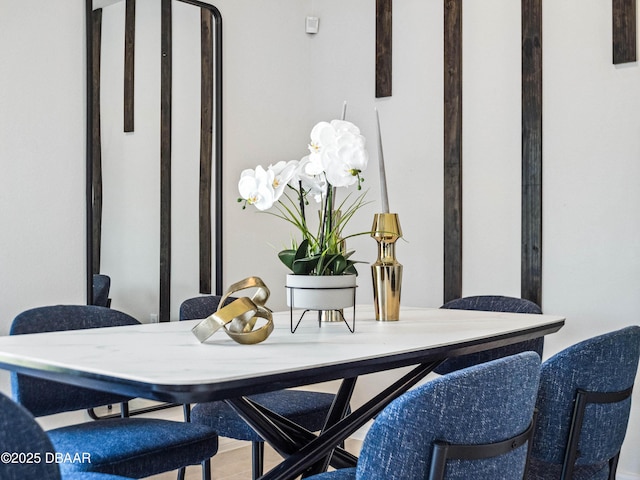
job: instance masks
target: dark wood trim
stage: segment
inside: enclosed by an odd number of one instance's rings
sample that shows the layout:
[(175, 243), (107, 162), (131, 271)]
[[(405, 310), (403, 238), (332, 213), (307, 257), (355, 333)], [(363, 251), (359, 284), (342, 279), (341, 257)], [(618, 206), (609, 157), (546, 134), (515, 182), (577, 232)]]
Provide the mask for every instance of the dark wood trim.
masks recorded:
[(102, 9), (98, 9), (92, 12), (91, 19), (92, 24), (91, 33), (91, 48), (92, 52), (90, 65), (91, 71), (91, 77), (92, 93), (90, 97), (92, 105), (91, 152), (91, 181), (92, 195), (91, 199), (92, 209), (92, 220), (91, 224), (92, 238), (91, 273), (96, 274), (100, 273), (101, 255), (101, 243), (103, 195), (101, 147), (101, 138), (100, 91), (101, 41)]
[(86, 144), (85, 155), (85, 242), (86, 247), (85, 258), (86, 264), (85, 268), (86, 282), (85, 288), (87, 305), (91, 305), (93, 301), (93, 272), (94, 268), (93, 253), (94, 246), (93, 225), (93, 138), (94, 123), (93, 116), (93, 100), (94, 96), (93, 83), (93, 0), (85, 0), (85, 36), (86, 76), (85, 80), (86, 96), (86, 123), (85, 140)]
[(612, 0), (612, 15), (613, 19), (612, 24), (613, 64), (619, 64), (631, 62), (636, 62), (636, 31), (637, 27), (636, 12), (636, 0)]
[(392, 0), (376, 0), (376, 98), (387, 97), (392, 95)]
[(135, 22), (136, 0), (126, 0), (125, 21), (124, 65), (124, 132), (134, 132), (134, 98), (135, 46)]
[(542, 0), (522, 0), (522, 170), (522, 210), (521, 297), (541, 305), (542, 290), (542, 140)]
[(444, 302), (461, 297), (462, 293), (462, 0), (444, 0)]
[(200, 178), (199, 201), (199, 231), (200, 293), (210, 294), (212, 290), (212, 232), (211, 213), (213, 134), (213, 97), (214, 93), (213, 64), (214, 59), (213, 42), (213, 18), (209, 9), (201, 8), (201, 118), (200, 141)]
[(161, 125), (160, 166), (160, 284), (159, 321), (164, 322), (170, 321), (171, 269), (171, 154), (172, 86), (172, 0), (162, 0), (161, 5)]

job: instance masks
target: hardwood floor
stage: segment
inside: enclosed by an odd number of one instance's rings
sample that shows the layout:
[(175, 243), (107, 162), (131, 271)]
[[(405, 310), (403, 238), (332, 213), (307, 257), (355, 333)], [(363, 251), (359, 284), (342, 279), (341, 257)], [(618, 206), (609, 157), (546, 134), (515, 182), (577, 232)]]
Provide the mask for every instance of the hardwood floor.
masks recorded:
[[(251, 480), (251, 447), (248, 443), (247, 445), (236, 449), (220, 452), (213, 457), (212, 462), (212, 480)], [(267, 445), (265, 448), (265, 471), (279, 463), (282, 458)], [(200, 466), (192, 466), (187, 469), (185, 480), (201, 480), (201, 470)], [(177, 476), (177, 472), (170, 472), (148, 478), (148, 480), (176, 480)], [(362, 443), (357, 440), (348, 440), (346, 444), (348, 450), (353, 453), (357, 454)]]

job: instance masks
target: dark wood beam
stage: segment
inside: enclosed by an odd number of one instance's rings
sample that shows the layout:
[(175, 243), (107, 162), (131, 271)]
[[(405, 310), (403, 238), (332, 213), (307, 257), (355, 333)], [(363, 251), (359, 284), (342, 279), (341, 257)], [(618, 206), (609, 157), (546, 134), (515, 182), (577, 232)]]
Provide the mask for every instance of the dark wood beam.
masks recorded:
[(91, 128), (91, 161), (92, 165), (91, 174), (92, 179), (91, 183), (92, 225), (92, 245), (91, 266), (92, 274), (100, 274), (101, 255), (102, 221), (103, 196), (102, 173), (101, 142), (100, 87), (101, 41), (102, 9), (95, 9), (92, 14), (91, 43), (91, 75), (92, 89), (91, 100), (92, 104), (91, 113), (92, 117)]
[(444, 302), (460, 297), (462, 293), (462, 0), (444, 0)]
[(160, 279), (159, 321), (164, 322), (170, 321), (171, 269), (171, 136), (172, 128), (171, 124), (172, 104), (172, 0), (162, 0), (161, 7), (161, 132), (160, 161)]
[(392, 0), (376, 0), (376, 98), (387, 97), (392, 95)]
[(199, 245), (200, 293), (210, 294), (212, 290), (212, 223), (211, 214), (213, 133), (213, 103), (214, 89), (213, 66), (214, 58), (213, 35), (213, 17), (209, 9), (201, 8), (201, 119), (200, 142), (200, 177), (199, 200)]
[(541, 305), (542, 291), (542, 140), (542, 0), (522, 0), (522, 170), (522, 185), (521, 278), (521, 297)]
[(126, 0), (125, 17), (125, 32), (124, 55), (124, 132), (134, 132), (134, 73), (135, 69), (134, 65), (135, 49), (135, 18), (136, 4), (135, 0)]
[(619, 64), (631, 62), (636, 62), (636, 31), (637, 27), (636, 14), (636, 0), (612, 0), (613, 26), (612, 24), (613, 48), (613, 64)]

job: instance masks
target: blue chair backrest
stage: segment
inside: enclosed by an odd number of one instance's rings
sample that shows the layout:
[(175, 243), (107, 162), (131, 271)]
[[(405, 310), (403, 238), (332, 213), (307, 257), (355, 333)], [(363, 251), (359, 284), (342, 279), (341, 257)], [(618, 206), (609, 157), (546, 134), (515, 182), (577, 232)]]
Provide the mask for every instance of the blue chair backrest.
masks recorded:
[[(20, 374), (11, 373), (12, 390), (14, 399), (36, 416), (40, 416), (69, 411), (91, 408), (103, 405), (119, 403), (130, 399), (119, 395), (35, 378)], [(132, 325), (138, 325), (139, 321), (126, 314), (106, 307), (82, 305), (55, 305), (35, 308), (21, 313), (13, 320), (9, 335), (15, 335), (57, 331)]]
[[(448, 309), (498, 312), (539, 314), (543, 313), (538, 305), (531, 301), (525, 299), (503, 296), (483, 295), (485, 296), (472, 296), (455, 299), (444, 304), (439, 308)], [(525, 351), (535, 351), (541, 358), (544, 346), (544, 336), (493, 349), (451, 358), (435, 369), (435, 372), (442, 375), (447, 374), (456, 370)]]
[[(428, 479), (434, 441), (442, 441), (457, 444), (479, 444), (494, 443), (508, 439), (525, 431), (532, 419), (538, 385), (540, 357), (532, 352), (526, 352), (457, 371), (431, 381), (399, 397), (381, 412), (366, 435), (357, 465), (356, 478), (360, 480), (410, 480)], [(449, 460), (445, 472), (445, 479), (514, 479), (523, 477), (527, 452), (527, 444), (507, 454), (487, 459), (470, 461)]]
[(46, 480), (60, 480), (60, 475), (57, 464), (51, 461), (54, 449), (48, 437), (29, 412), (6, 396), (0, 393), (0, 450), (4, 456), (0, 464), (0, 479), (5, 480), (27, 480), (31, 479)]
[[(190, 320), (208, 318), (211, 314), (215, 313), (222, 297), (217, 295), (209, 295), (205, 296), (194, 297), (186, 300), (180, 305), (179, 316), (179, 320)], [(235, 300), (235, 297), (229, 297), (225, 303), (228, 304)]]
[(110, 287), (111, 280), (109, 276), (101, 274), (94, 274), (92, 278), (93, 296), (93, 305), (108, 307), (110, 306), (110, 301), (109, 297)]
[[(574, 401), (578, 389), (595, 392), (614, 392), (626, 390), (634, 385), (640, 354), (640, 327), (632, 326), (598, 336), (571, 346), (550, 358), (542, 365), (540, 387), (537, 403), (538, 415), (533, 445), (532, 456), (550, 463), (559, 464), (563, 462), (572, 416)], [(620, 449), (626, 433), (631, 404), (631, 397), (619, 403), (589, 404), (586, 408), (578, 449), (580, 454), (576, 465), (591, 465), (605, 462), (617, 454)]]
[(450, 309), (457, 309), (481, 311), (541, 314), (543, 310), (536, 304), (529, 300), (513, 297), (489, 295), (483, 295), (481, 296), (472, 296), (455, 299), (444, 304), (441, 308)]

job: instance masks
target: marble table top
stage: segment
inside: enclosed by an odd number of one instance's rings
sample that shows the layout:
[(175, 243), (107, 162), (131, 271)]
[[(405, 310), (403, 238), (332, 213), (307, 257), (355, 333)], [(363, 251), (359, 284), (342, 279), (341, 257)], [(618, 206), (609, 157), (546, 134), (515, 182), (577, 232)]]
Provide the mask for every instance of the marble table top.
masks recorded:
[[(342, 322), (324, 323), (319, 327), (314, 312), (309, 312), (294, 334), (290, 333), (290, 311), (274, 313), (275, 330), (266, 341), (255, 345), (243, 345), (236, 343), (220, 330), (202, 345), (190, 331), (198, 321), (190, 321), (0, 337), (0, 367), (79, 385), (108, 389), (116, 392), (157, 400), (182, 402), (212, 400), (313, 383), (405, 366), (489, 348), (555, 332), (564, 325), (564, 317), (558, 316), (402, 307), (399, 322), (377, 322), (372, 307), (357, 305), (356, 310), (356, 331), (352, 334)], [(345, 309), (345, 318), (351, 319), (351, 309)], [(295, 323), (301, 312), (294, 312)]]

